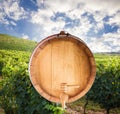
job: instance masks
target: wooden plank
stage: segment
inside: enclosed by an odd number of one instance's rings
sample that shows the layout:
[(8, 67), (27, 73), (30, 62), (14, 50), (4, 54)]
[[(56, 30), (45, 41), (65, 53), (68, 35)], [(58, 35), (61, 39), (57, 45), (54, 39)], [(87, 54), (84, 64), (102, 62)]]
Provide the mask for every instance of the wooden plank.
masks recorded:
[[(93, 83), (95, 76), (96, 68), (94, 58), (91, 52), (86, 45), (79, 40), (70, 37), (70, 38), (65, 37), (65, 35), (59, 38), (56, 37), (48, 39), (50, 41), (43, 42), (43, 45), (42, 41), (36, 50), (36, 51), (32, 57), (30, 65), (31, 82), (32, 80), (33, 84), (37, 90), (44, 97), (49, 100), (55, 102), (60, 102), (59, 97), (60, 99), (61, 89), (61, 85), (62, 83), (66, 83), (67, 88), (66, 92), (69, 97), (69, 102), (73, 101), (81, 97), (89, 90)], [(42, 49), (40, 48), (38, 48), (41, 47), (42, 45)]]

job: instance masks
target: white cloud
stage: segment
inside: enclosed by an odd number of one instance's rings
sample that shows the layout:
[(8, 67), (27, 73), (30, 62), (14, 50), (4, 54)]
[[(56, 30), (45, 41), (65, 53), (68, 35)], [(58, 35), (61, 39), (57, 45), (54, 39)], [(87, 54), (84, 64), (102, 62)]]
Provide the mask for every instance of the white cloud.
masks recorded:
[(31, 22), (34, 23), (39, 24), (46, 23), (46, 21), (50, 20), (51, 15), (52, 17), (53, 12), (52, 12), (47, 9), (48, 10), (43, 9), (39, 9), (36, 13), (35, 11), (31, 13)]
[(120, 31), (119, 30), (115, 33), (109, 33), (105, 34), (100, 38), (94, 38), (96, 37), (91, 38), (91, 39), (90, 43), (89, 40), (87, 43), (94, 53), (95, 52), (120, 52)]
[[(42, 9), (40, 9), (36, 12), (32, 12), (31, 15), (31, 22), (34, 23), (39, 24), (39, 25), (42, 30), (42, 38), (46, 38), (44, 37), (55, 33), (59, 33), (59, 31), (64, 30), (74, 35), (79, 37), (87, 43), (91, 49), (95, 52), (102, 52), (119, 51), (119, 42), (118, 44), (120, 32), (114, 33), (102, 34), (104, 35), (99, 38), (93, 37), (87, 37), (87, 33), (92, 29), (94, 30), (93, 32), (97, 33), (101, 30), (104, 29), (104, 25), (105, 23), (110, 24), (114, 24), (112, 23), (119, 25), (120, 22), (119, 19), (120, 16), (117, 14), (120, 14), (118, 11), (120, 10), (119, 3), (120, 5), (120, 1), (119, 0), (109, 1), (111, 0), (106, 1), (96, 0), (97, 1), (89, 0), (85, 1), (81, 0), (75, 0), (77, 1), (71, 0), (66, 0), (62, 1), (58, 0), (53, 2), (42, 0), (44, 1), (37, 0), (37, 4), (40, 8), (42, 3), (43, 5), (44, 3), (44, 8)], [(76, 19), (80, 22), (77, 26), (69, 27), (64, 28), (66, 24), (70, 24), (72, 22), (66, 21), (68, 22), (65, 22), (65, 18), (68, 18), (72, 20)], [(64, 15), (59, 17), (56, 17), (58, 19), (55, 21), (51, 20), (51, 17), (55, 17), (56, 12), (64, 13)], [(107, 16), (109, 16), (111, 17), (109, 21), (107, 22), (104, 21), (106, 20), (102, 20)], [(90, 22), (90, 16), (93, 16), (93, 22)], [(84, 13), (88, 12), (87, 13), (87, 14)], [(82, 15), (85, 14), (84, 16)]]
[(49, 0), (45, 1), (45, 0), (44, 1), (45, 8), (47, 8), (51, 10), (52, 11), (57, 12), (55, 11), (60, 12), (66, 12), (71, 10), (77, 7), (77, 6), (79, 2), (79, 0), (73, 1), (75, 0), (56, 0), (53, 2), (52, 2)]
[(88, 45), (92, 51), (93, 52), (111, 52), (112, 50), (113, 49), (109, 46), (104, 44), (104, 42), (98, 42), (97, 40), (95, 41), (88, 44)]
[(10, 24), (14, 26), (16, 26), (16, 23), (14, 21), (10, 21)]
[(108, 24), (113, 25), (113, 24), (116, 25), (120, 26), (120, 12), (118, 12), (114, 14), (110, 19), (108, 23)]
[(105, 16), (106, 18), (107, 13), (106, 15), (106, 12), (100, 11), (96, 12), (94, 12), (93, 15), (93, 17), (96, 23), (97, 24), (93, 25), (97, 33), (100, 29), (101, 31), (104, 27), (104, 23), (105, 23), (103, 20)]
[[(19, 0), (14, 1), (12, 0), (3, 0), (2, 2), (1, 0), (0, 7), (0, 21), (5, 24), (6, 24), (6, 22), (6, 20), (5, 22), (6, 17), (11, 19), (15, 21), (16, 21), (26, 18), (26, 14), (25, 10), (21, 7), (19, 5)], [(10, 24), (12, 23), (9, 23), (9, 20), (7, 20), (8, 22), (7, 24)], [(14, 24), (15, 26), (15, 23)]]
[(118, 0), (111, 1), (111, 0), (102, 1), (100, 0), (83, 0), (85, 1), (81, 0), (74, 0), (76, 1), (72, 0), (57, 0), (53, 2), (52, 2), (49, 0), (37, 0), (38, 6), (41, 6), (41, 3), (44, 3), (45, 8), (47, 8), (51, 10), (52, 11), (65, 12), (73, 10), (77, 8), (79, 8), (79, 10), (81, 9), (82, 11), (82, 9), (86, 10), (90, 12), (90, 11), (94, 12), (92, 11), (100, 11), (102, 10), (108, 12), (110, 14), (112, 14), (117, 11), (120, 7), (120, 1)]
[[(50, 35), (59, 31), (63, 29), (65, 25), (65, 24), (64, 20), (63, 20), (59, 18), (57, 21), (57, 22), (52, 21), (50, 18), (54, 13), (46, 9), (47, 10), (44, 9), (40, 10), (39, 8), (38, 12), (32, 12), (31, 15), (31, 20), (30, 21), (35, 24), (39, 25), (39, 27), (38, 26), (38, 30), (40, 30), (43, 29), (42, 30), (43, 32), (42, 33), (42, 37), (45, 37), (46, 35)], [(42, 29), (39, 29), (39, 28), (40, 26), (40, 28)], [(38, 31), (40, 32), (42, 31), (40, 31)]]
[[(120, 30), (119, 30), (115, 33), (110, 33), (104, 34), (98, 38), (94, 36), (89, 37), (88, 38), (87, 33), (91, 31), (96, 34), (100, 32), (99, 31), (104, 29), (104, 24), (108, 24), (112, 26), (118, 26), (120, 29), (120, 18), (119, 20), (120, 14), (120, 0), (112, 0), (114, 1), (108, 0), (104, 1), (98, 0), (69, 0), (57, 0), (53, 1), (47, 0), (36, 0), (37, 6), (38, 6), (38, 10), (34, 11), (30, 11), (28, 12), (23, 9), (23, 7), (19, 6), (19, 0), (5, 0), (0, 3), (0, 23), (3, 23), (8, 25), (12, 25), (16, 26), (16, 22), (19, 20), (24, 19), (28, 19), (27, 21), (32, 22), (30, 23), (34, 24), (38, 26), (35, 28), (30, 28), (33, 29), (33, 38), (36, 40), (40, 41), (40, 38), (44, 38), (52, 34), (58, 33), (62, 30), (64, 30), (70, 33), (79, 37), (86, 42), (87, 42), (90, 47), (94, 51), (119, 51), (120, 47), (118, 42), (120, 42)], [(65, 14), (59, 17), (55, 15), (59, 12), (59, 13), (63, 13)], [(29, 38), (27, 34), (22, 34), (23, 39), (24, 38)], [(78, 25), (72, 21), (75, 20), (76, 18), (79, 22)], [(103, 20), (106, 16), (110, 17), (107, 21)], [(56, 21), (52, 20), (51, 17), (55, 17), (56, 16)], [(73, 25), (75, 26), (70, 26), (66, 27), (67, 24)], [(35, 6), (35, 1), (31, 0), (31, 1)], [(8, 20), (4, 17), (8, 17), (12, 20)], [(65, 20), (70, 19), (71, 21), (67, 21)], [(30, 17), (29, 20), (27, 17)]]
[(115, 1), (107, 0), (102, 1), (104, 0), (95, 0), (97, 1), (91, 0), (85, 0), (84, 2), (86, 6), (87, 9), (93, 12), (94, 11), (102, 11), (106, 12), (110, 15), (114, 14), (115, 12), (119, 10), (120, 6), (120, 0), (113, 0)]
[(1, 18), (0, 19), (0, 23), (3, 24), (9, 25), (9, 22), (6, 18), (5, 20), (2, 16), (4, 15), (0, 16)]
[[(112, 15), (118, 11), (120, 7), (119, 6), (118, 4), (120, 3), (119, 0), (111, 1), (110, 0), (106, 1), (96, 0), (97, 1), (89, 0), (85, 1), (81, 0), (75, 0), (77, 1), (71, 0), (59, 0), (52, 2), (48, 0), (37, 0), (37, 5), (40, 6), (44, 3), (44, 9), (40, 9), (36, 12), (32, 13), (32, 22), (35, 23), (39, 24), (42, 23), (50, 22), (50, 24), (54, 24), (51, 22), (50, 21), (50, 17), (54, 15), (53, 11), (54, 12), (64, 12), (66, 15), (67, 16), (72, 19), (79, 19), (81, 21), (81, 25), (79, 25), (79, 30), (84, 29), (85, 32), (84, 33), (88, 31), (91, 27), (94, 27), (96, 31), (96, 32), (101, 29), (103, 29), (105, 21), (104, 23), (103, 18), (107, 16), (108, 15)], [(87, 13), (92, 14), (94, 19), (95, 19), (96, 23), (97, 24), (89, 23), (89, 19), (86, 21), (85, 22), (86, 17), (81, 17), (85, 12), (89, 12)], [(56, 24), (58, 23), (57, 21)], [(47, 26), (42, 26), (45, 27)], [(52, 27), (51, 28), (52, 30)]]
[(104, 38), (107, 39), (111, 38), (112, 39), (116, 39), (120, 38), (120, 29), (118, 29), (118, 31), (114, 33), (108, 33), (103, 35)]
[(25, 34), (22, 34), (22, 38), (25, 39), (29, 39), (29, 36)]
[(104, 41), (109, 43), (110, 45), (111, 43), (111, 47), (115, 47), (116, 48), (111, 48), (115, 51), (120, 51), (120, 31), (119, 30), (115, 33), (108, 33), (103, 35)]

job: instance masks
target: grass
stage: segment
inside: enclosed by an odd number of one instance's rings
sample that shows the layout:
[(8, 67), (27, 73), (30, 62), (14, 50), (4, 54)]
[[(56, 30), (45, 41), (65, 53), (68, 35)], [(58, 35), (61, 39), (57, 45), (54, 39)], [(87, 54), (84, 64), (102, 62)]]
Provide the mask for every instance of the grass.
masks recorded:
[(33, 41), (25, 39), (19, 38), (5, 34), (0, 34), (0, 49), (8, 50), (12, 50), (25, 51), (32, 51), (34, 47), (35, 47), (37, 43)]

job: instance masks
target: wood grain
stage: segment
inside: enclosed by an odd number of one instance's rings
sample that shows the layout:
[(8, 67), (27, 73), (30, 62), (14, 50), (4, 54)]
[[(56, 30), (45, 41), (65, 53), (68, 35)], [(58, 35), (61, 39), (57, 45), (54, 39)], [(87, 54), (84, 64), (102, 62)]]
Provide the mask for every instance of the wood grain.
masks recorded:
[(60, 102), (60, 94), (61, 92), (60, 87), (62, 83), (66, 83), (68, 85), (75, 85), (79, 87), (77, 88), (70, 86), (67, 87), (67, 94), (69, 97), (68, 103), (76, 100), (81, 97), (89, 90), (92, 85), (95, 78), (96, 67), (93, 55), (87, 46), (82, 42), (80, 40), (73, 37), (65, 37), (57, 38), (57, 36), (52, 38), (52, 35), (51, 37), (43, 41), (45, 42), (40, 42), (34, 51), (31, 57), (31, 59), (29, 65), (30, 78), (33, 84), (33, 85), (40, 94), (47, 99), (54, 102)]

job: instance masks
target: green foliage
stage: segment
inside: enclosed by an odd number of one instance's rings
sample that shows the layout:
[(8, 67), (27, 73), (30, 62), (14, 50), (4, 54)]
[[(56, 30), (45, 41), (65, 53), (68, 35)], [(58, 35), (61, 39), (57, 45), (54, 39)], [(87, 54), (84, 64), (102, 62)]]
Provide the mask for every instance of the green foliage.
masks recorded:
[[(17, 51), (13, 50), (9, 51), (5, 50), (0, 50), (0, 76), (2, 76), (2, 78), (0, 81), (0, 107), (1, 107), (5, 110), (6, 114), (60, 114), (64, 113), (64, 110), (58, 106), (46, 100), (38, 94), (32, 85), (29, 78), (28, 69), (28, 65), (30, 54), (30, 52), (22, 51)], [(95, 82), (91, 89), (87, 95), (87, 99), (95, 102), (98, 103), (107, 110), (111, 109), (115, 107), (120, 107), (120, 102), (119, 104), (120, 98), (120, 56), (107, 56), (103, 57), (97, 55), (95, 59), (96, 59), (97, 65), (97, 73), (96, 77)]]
[(93, 84), (92, 88), (87, 95), (88, 97), (88, 99), (92, 100), (99, 103), (103, 107), (109, 112), (109, 110), (116, 107), (120, 107), (120, 101), (119, 103), (120, 99), (120, 57), (118, 56), (114, 56), (114, 58), (101, 59), (97, 59), (97, 74), (94, 85)]
[(62, 114), (66, 111), (64, 109), (59, 106), (57, 106), (54, 104), (47, 104), (44, 108), (50, 111), (55, 112), (51, 114)]
[(18, 38), (4, 34), (0, 34), (0, 49), (11, 50), (26, 51), (32, 51), (35, 46), (37, 43), (30, 40), (29, 40)]
[[(2, 71), (2, 75), (3, 79), (1, 80), (0, 81), (0, 107), (1, 107), (5, 110), (6, 114), (50, 114), (51, 111), (44, 108), (47, 104), (51, 104), (50, 102), (46, 100), (38, 94), (32, 85), (29, 78), (28, 71), (28, 61), (30, 53), (28, 53), (20, 51), (12, 51), (1, 50), (0, 53), (3, 58), (2, 59), (4, 62), (4, 64), (1, 71)], [(3, 57), (4, 56), (6, 57)]]
[[(17, 64), (19, 64), (17, 63), (22, 64), (22, 62), (24, 62), (28, 63), (30, 54), (30, 52), (19, 51), (13, 50), (9, 51), (5, 50), (0, 50), (0, 76), (2, 76), (2, 69), (5, 73), (4, 69), (5, 70), (7, 71), (5, 72), (8, 72), (7, 75), (11, 76), (12, 69), (13, 68), (9, 66), (13, 66), (11, 65), (15, 66), (15, 69), (17, 69)], [(10, 70), (6, 70), (7, 69), (8, 66), (10, 68), (8, 69)], [(16, 71), (17, 73), (17, 70)], [(3, 75), (4, 77), (4, 74)]]

